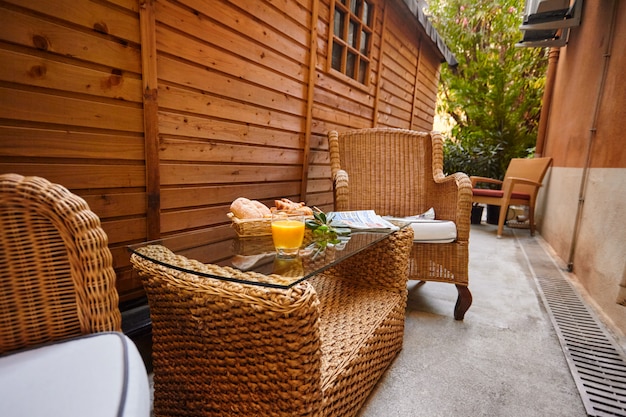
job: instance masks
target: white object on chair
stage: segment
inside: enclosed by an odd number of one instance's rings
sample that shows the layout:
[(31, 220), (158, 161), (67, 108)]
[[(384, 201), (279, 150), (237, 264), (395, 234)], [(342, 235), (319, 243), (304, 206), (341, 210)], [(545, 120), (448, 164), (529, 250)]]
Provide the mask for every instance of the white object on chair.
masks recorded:
[(410, 224), (414, 232), (414, 237), (413, 241), (417, 243), (450, 243), (455, 241), (457, 237), (456, 225), (453, 221), (443, 220), (435, 220), (435, 210), (431, 208), (423, 213), (418, 215), (406, 217), (384, 217), (388, 220), (392, 220), (411, 223)]
[(120, 416), (137, 417), (148, 417), (150, 413), (150, 391), (147, 373), (142, 359), (134, 343), (122, 333), (107, 332), (92, 334), (13, 353), (0, 357), (0, 415), (5, 417), (59, 416), (68, 417), (116, 417)]

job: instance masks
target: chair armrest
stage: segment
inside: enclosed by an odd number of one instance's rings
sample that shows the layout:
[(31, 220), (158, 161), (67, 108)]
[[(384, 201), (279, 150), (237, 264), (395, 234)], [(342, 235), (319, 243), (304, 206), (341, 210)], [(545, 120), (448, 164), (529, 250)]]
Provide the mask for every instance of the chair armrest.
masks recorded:
[(478, 176), (471, 176), (470, 178), (472, 186), (472, 188), (475, 188), (478, 183), (489, 183), (493, 184), (502, 185), (503, 181), (491, 178)]
[(348, 174), (345, 170), (339, 169), (336, 173), (333, 178), (333, 184), (334, 198), (335, 210), (339, 211), (344, 210), (348, 210), (349, 204), (349, 197), (348, 193), (349, 189), (349, 178)]
[(436, 194), (429, 197), (432, 207), (434, 207), (437, 219), (448, 220), (454, 221), (457, 228), (457, 241), (466, 241), (469, 239), (472, 197), (472, 186), (469, 177), (464, 173), (459, 172), (446, 176), (442, 174), (436, 175), (434, 179), (436, 184)]
[(534, 187), (534, 188), (531, 194), (535, 196), (538, 190), (542, 185), (542, 183), (523, 178), (517, 177), (506, 177), (503, 183), (502, 191), (505, 198), (509, 198), (511, 194), (512, 194), (514, 190), (516, 185), (524, 185)]
[(505, 178), (505, 182), (510, 182), (511, 186), (513, 186), (517, 184), (522, 184), (529, 185), (537, 187), (542, 187), (542, 183), (523, 178), (517, 177), (507, 177), (509, 178)]
[[(345, 260), (328, 270), (326, 274), (332, 274), (339, 278), (347, 280), (363, 285), (374, 286), (399, 292), (406, 291), (408, 264), (413, 242), (413, 230), (410, 226), (393, 233), (385, 239), (371, 247)], [(350, 239), (358, 239), (360, 234), (356, 233)]]

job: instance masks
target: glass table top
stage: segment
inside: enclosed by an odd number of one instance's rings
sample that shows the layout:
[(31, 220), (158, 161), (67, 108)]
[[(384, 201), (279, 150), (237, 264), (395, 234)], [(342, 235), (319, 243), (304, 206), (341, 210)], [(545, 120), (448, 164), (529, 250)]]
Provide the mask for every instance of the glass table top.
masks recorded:
[[(252, 285), (279, 288), (288, 288), (364, 250), (389, 236), (394, 231), (353, 232), (339, 244), (328, 244), (327, 242), (314, 240), (308, 230), (297, 257), (289, 259), (277, 257), (271, 235), (254, 237), (238, 237), (232, 229), (218, 232), (213, 229), (204, 229), (128, 246), (131, 252), (151, 262), (184, 272), (206, 277)], [(173, 262), (167, 257), (161, 256), (162, 252), (153, 248), (165, 247), (176, 255), (180, 255), (207, 265), (217, 265), (221, 267), (234, 268), (234, 271), (253, 272), (254, 279), (248, 279), (246, 274), (224, 274), (223, 268), (197, 268), (187, 265), (183, 267)]]

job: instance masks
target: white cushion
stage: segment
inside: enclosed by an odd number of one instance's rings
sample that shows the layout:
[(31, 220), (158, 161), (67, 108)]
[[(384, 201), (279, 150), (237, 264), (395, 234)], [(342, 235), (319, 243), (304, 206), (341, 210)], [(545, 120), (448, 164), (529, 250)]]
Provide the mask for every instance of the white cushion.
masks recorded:
[(414, 231), (414, 242), (425, 243), (450, 243), (456, 240), (457, 234), (456, 226), (454, 222), (445, 220), (421, 220), (417, 221), (412, 221), (411, 226)]
[(0, 416), (7, 417), (57, 416), (70, 417), (76, 416), (105, 417), (129, 416), (140, 417), (150, 415), (150, 393), (147, 373), (142, 359), (133, 342), (123, 334), (113, 332), (94, 334), (19, 352), (0, 357)]

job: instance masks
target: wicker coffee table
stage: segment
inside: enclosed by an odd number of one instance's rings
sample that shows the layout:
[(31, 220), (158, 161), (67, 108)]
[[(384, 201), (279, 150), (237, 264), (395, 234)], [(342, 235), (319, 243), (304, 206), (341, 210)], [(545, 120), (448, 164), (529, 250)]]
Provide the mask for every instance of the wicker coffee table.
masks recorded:
[(235, 236), (226, 239), (215, 237), (215, 233), (202, 231), (132, 246), (131, 262), (142, 277), (148, 298), (153, 328), (154, 416), (265, 416), (344, 416), (356, 414), (376, 382), (402, 347), (406, 301), (407, 268), (413, 233), (410, 227), (391, 233), (356, 233), (342, 248), (330, 247), (323, 251), (314, 245), (293, 261), (276, 259), (270, 237), (240, 239)]

